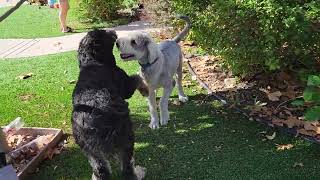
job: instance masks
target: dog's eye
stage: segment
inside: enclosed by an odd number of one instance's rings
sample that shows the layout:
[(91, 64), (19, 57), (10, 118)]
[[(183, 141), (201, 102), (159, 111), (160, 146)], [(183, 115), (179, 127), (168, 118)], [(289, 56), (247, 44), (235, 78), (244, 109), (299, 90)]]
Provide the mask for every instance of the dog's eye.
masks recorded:
[(131, 40), (131, 44), (136, 45), (136, 41), (135, 40)]

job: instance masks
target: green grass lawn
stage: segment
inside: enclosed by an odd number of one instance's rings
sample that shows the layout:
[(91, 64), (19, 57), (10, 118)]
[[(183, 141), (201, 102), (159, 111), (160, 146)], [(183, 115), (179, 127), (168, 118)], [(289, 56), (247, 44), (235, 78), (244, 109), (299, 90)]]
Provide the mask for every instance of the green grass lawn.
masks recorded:
[[(176, 180), (195, 179), (201, 180), (208, 179), (318, 179), (320, 175), (320, 165), (319, 146), (291, 136), (278, 132), (274, 140), (263, 141), (264, 137), (259, 133), (266, 130), (268, 134), (272, 134), (274, 130), (248, 120), (241, 115), (220, 107), (211, 102), (204, 104), (200, 103), (204, 96), (202, 91), (198, 89), (195, 84), (185, 89), (190, 98), (189, 102), (182, 106), (170, 105), (171, 119), (169, 125), (158, 130), (152, 130), (148, 129), (149, 117), (146, 100), (137, 92), (129, 101), (132, 116), (135, 124), (136, 140), (135, 153), (136, 163), (147, 168), (147, 179), (172, 179)], [(5, 125), (18, 116), (24, 117), (27, 126), (52, 127), (63, 129), (67, 133), (71, 133), (70, 123), (71, 105), (71, 95), (74, 85), (68, 82), (77, 79), (78, 67), (75, 51), (61, 54), (32, 58), (5, 60), (0, 60), (0, 115), (0, 124)], [(66, 150), (52, 160), (41, 163), (40, 172), (31, 179), (57, 179), (61, 180), (70, 179), (91, 179), (91, 167), (71, 137)], [(118, 61), (118, 64), (131, 74), (139, 69), (134, 62), (124, 63)], [(286, 144), (291, 142), (295, 148), (285, 151), (276, 151), (276, 144)], [(31, 72), (35, 75), (31, 78), (24, 80), (15, 79), (18, 75)], [(303, 163), (304, 167), (293, 167), (295, 163)], [(176, 98), (176, 93), (172, 98)]]
[[(47, 6), (27, 5), (22, 5), (22, 6), (1, 23), (0, 24), (0, 38), (34, 38), (49, 37), (67, 35), (71, 33), (63, 33), (60, 31), (60, 27), (58, 15), (59, 9), (52, 9)], [(70, 0), (70, 8), (67, 19), (67, 25), (75, 29), (76, 32), (83, 32), (94, 27), (109, 27), (115, 24), (124, 23), (120, 20), (112, 22), (96, 23), (85, 23), (81, 22), (77, 17), (77, 13), (76, 9), (77, 5), (77, 0)], [(9, 7), (0, 8), (0, 16), (9, 9)]]

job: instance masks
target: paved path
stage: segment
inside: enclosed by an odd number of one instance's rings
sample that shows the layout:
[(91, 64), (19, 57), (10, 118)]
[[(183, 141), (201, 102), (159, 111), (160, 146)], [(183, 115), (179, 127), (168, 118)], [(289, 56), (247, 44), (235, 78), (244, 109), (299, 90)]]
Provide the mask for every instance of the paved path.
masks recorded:
[[(2, 7), (13, 6), (20, 0), (0, 0), (0, 9)], [(25, 3), (27, 3), (26, 1)]]
[[(86, 33), (73, 33), (75, 34), (63, 36), (48, 38), (23, 39), (0, 39), (0, 60), (3, 59), (13, 58), (30, 57), (44, 55), (52, 54), (70, 51), (77, 50), (80, 41)], [(142, 21), (138, 21), (125, 25), (112, 28), (116, 30), (119, 37), (124, 36), (131, 32), (135, 31), (139, 31), (144, 30), (142, 31), (153, 32), (161, 30), (157, 28), (151, 28), (149, 23), (147, 23)]]

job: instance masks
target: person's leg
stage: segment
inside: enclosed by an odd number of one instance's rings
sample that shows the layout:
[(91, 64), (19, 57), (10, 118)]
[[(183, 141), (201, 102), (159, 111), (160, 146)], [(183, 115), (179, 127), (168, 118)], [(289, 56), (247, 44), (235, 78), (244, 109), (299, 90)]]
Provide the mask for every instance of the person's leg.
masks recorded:
[(69, 9), (69, 5), (68, 0), (59, 0), (60, 11), (59, 12), (59, 18), (62, 32), (68, 32), (68, 28), (66, 24), (66, 20), (68, 11)]

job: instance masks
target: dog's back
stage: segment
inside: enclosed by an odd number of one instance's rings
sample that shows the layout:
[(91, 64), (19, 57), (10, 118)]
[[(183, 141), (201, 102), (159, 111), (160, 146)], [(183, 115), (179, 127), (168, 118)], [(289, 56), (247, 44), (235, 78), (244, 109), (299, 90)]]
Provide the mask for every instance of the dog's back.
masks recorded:
[(165, 67), (167, 67), (162, 70), (169, 72), (170, 75), (168, 76), (172, 77), (172, 76), (176, 71), (182, 58), (182, 53), (179, 44), (172, 40), (167, 40), (159, 43), (159, 48), (163, 55)]
[[(79, 146), (86, 149), (86, 151), (90, 151), (94, 147), (102, 150), (106, 152), (110, 152), (112, 148), (112, 144), (111, 142), (113, 137), (111, 135), (115, 129), (121, 125), (125, 121), (129, 121), (129, 112), (127, 103), (123, 100), (117, 90), (121, 87), (121, 84), (117, 84), (112, 81), (113, 77), (112, 70), (104, 67), (89, 67), (80, 71), (79, 78), (73, 93), (73, 107), (72, 122), (73, 132), (75, 139)], [(114, 104), (110, 104), (116, 100), (118, 102), (118, 106), (121, 107), (122, 113), (118, 113), (115, 111)], [(91, 136), (96, 136), (100, 138), (95, 137), (87, 138)], [(122, 114), (122, 116), (118, 115)]]
[(108, 32), (100, 30), (96, 30), (87, 34), (80, 43), (78, 55), (80, 70), (78, 81), (73, 92), (72, 130), (76, 142), (88, 158), (93, 170), (92, 179), (109, 179), (111, 172), (108, 161), (109, 154), (115, 152), (121, 155), (123, 174), (127, 179), (136, 179), (134, 168), (132, 161), (133, 154), (134, 136), (132, 125), (129, 114), (128, 104), (125, 99), (130, 98), (137, 87), (136, 79), (128, 76), (124, 71), (116, 66), (115, 59), (112, 52), (113, 47), (116, 37), (115, 32)]

